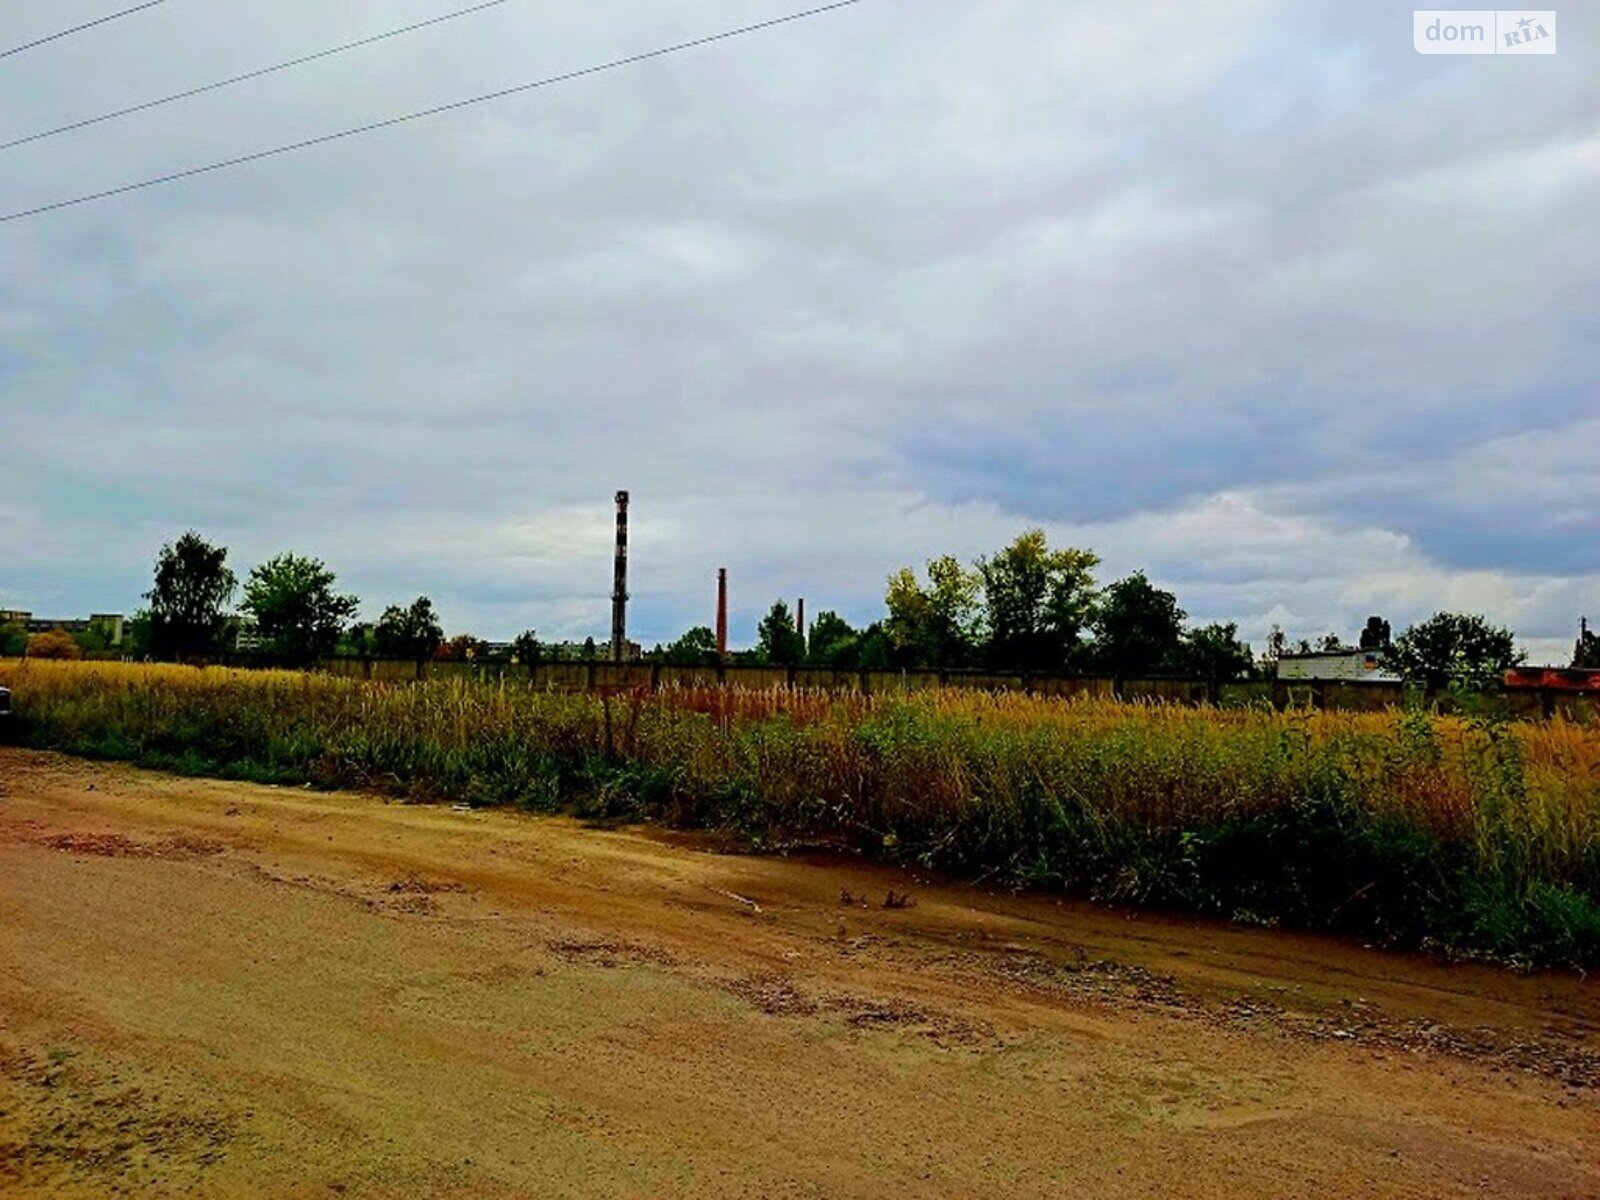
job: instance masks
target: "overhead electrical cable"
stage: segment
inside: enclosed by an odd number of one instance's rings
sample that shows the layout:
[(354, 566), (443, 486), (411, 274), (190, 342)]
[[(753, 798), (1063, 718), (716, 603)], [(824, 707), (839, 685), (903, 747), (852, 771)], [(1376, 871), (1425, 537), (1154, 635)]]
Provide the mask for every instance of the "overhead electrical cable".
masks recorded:
[(95, 116), (0, 143), (0, 151), (10, 149), (201, 95), (380, 42), (503, 5), (510, 0), (488, 0), (482, 3), (355, 41), (308, 54), (276, 64)]
[(146, 0), (148, 1), (102, 17), (20, 45), (0, 53), (0, 60), (23, 52), (121, 18), (157, 6), (166, 0)]
[(274, 157), (388, 128), (526, 92), (660, 58), (854, 6), (863, 0), (837, 0), (831, 3), (652, 50), (379, 121), (91, 193), (1, 215), (0, 223), (12, 222)]

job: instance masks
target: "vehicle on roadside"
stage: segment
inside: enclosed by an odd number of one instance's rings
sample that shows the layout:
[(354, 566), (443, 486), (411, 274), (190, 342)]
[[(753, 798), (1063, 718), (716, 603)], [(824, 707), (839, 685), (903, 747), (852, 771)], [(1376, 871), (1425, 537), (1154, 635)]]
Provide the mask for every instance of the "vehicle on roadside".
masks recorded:
[(0, 687), (0, 720), (7, 718), (11, 715), (11, 693), (9, 688)]

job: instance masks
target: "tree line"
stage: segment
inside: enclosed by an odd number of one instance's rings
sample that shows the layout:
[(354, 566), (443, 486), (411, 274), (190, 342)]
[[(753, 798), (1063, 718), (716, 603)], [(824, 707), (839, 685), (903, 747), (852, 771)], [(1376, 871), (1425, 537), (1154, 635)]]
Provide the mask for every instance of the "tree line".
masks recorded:
[[(820, 611), (807, 631), (802, 631), (786, 601), (776, 601), (759, 623), (756, 650), (733, 657), (763, 663), (848, 669), (971, 669), (1007, 672), (1108, 674), (1130, 677), (1168, 675), (1228, 681), (1271, 672), (1278, 657), (1295, 652), (1373, 650), (1384, 665), (1409, 681), (1436, 690), (1453, 684), (1480, 687), (1500, 681), (1506, 669), (1521, 662), (1512, 632), (1473, 614), (1439, 613), (1391, 639), (1389, 623), (1372, 617), (1353, 647), (1334, 634), (1293, 644), (1274, 626), (1265, 658), (1259, 663), (1232, 621), (1191, 625), (1175, 594), (1157, 586), (1140, 570), (1100, 588), (1094, 575), (1100, 558), (1091, 550), (1050, 547), (1044, 531), (1033, 528), (999, 551), (966, 564), (948, 554), (926, 561), (921, 573), (906, 566), (887, 579), (884, 616), (859, 630), (834, 611)], [(703, 625), (656, 652), (663, 661), (680, 666), (716, 663), (715, 636)], [(1581, 637), (1574, 665), (1582, 665), (1586, 650), (1600, 660), (1593, 633)]]
[[(142, 596), (146, 603), (125, 625), (124, 652), (132, 656), (181, 661), (204, 660), (235, 648), (241, 640), (252, 641), (262, 655), (285, 666), (307, 667), (338, 651), (420, 660), (434, 656), (448, 644), (430, 599), (421, 596), (407, 605), (390, 605), (376, 623), (353, 622), (361, 601), (338, 588), (335, 574), (319, 558), (282, 553), (250, 569), (242, 583), (228, 563), (228, 550), (190, 531), (162, 547), (156, 558), (152, 588)], [(236, 595), (239, 599), (237, 615), (229, 610)]]
[[(729, 661), (839, 669), (911, 669), (1181, 676), (1229, 681), (1262, 672), (1282, 655), (1314, 649), (1306, 639), (1294, 645), (1274, 626), (1264, 662), (1258, 663), (1233, 622), (1191, 625), (1175, 594), (1154, 585), (1142, 570), (1100, 587), (1094, 575), (1101, 561), (1092, 550), (1050, 547), (1043, 530), (1031, 529), (1002, 549), (966, 564), (948, 554), (888, 576), (882, 617), (859, 629), (834, 611), (821, 611), (804, 631), (786, 602), (777, 600), (759, 622), (755, 649), (729, 654)], [(319, 559), (284, 552), (250, 569), (242, 584), (228, 563), (228, 551), (190, 531), (160, 549), (145, 606), (127, 624), (125, 653), (162, 659), (204, 660), (248, 642), (257, 654), (281, 665), (304, 668), (334, 654), (415, 661), (482, 658), (488, 645), (466, 633), (449, 639), (428, 596), (387, 607), (376, 622), (356, 622), (359, 599), (340, 590), (334, 573)], [(1391, 639), (1388, 623), (1373, 617), (1351, 647), (1333, 633), (1317, 641), (1316, 650), (1371, 650), (1406, 680), (1433, 688), (1490, 685), (1520, 661), (1511, 631), (1472, 614), (1439, 613)], [(102, 633), (21, 635), (21, 647), (9, 627), (0, 627), (0, 654), (30, 653), (61, 657), (101, 649)], [(645, 657), (677, 666), (710, 666), (720, 662), (714, 633), (698, 625)], [(553, 655), (528, 629), (510, 643), (511, 656), (530, 667)], [(1574, 666), (1600, 666), (1600, 641), (1585, 627), (1575, 648)], [(578, 657), (598, 657), (591, 638)], [(228, 610), (238, 595), (238, 617)]]
[(1100, 589), (1093, 574), (1101, 561), (1092, 550), (1050, 547), (1042, 529), (1024, 532), (1005, 548), (967, 564), (948, 554), (927, 561), (921, 573), (908, 566), (895, 571), (886, 581), (884, 616), (859, 630), (833, 611), (821, 611), (803, 637), (783, 600), (775, 603), (759, 624), (756, 657), (774, 663), (853, 669), (980, 669), (1000, 672), (1140, 674), (1168, 674), (1230, 679), (1250, 671), (1253, 652), (1239, 639), (1237, 623), (1190, 624), (1174, 593), (1155, 586), (1141, 570)]
[[(755, 658), (777, 664), (809, 665), (845, 669), (961, 669), (1045, 673), (1169, 674), (1228, 679), (1247, 673), (1254, 659), (1233, 622), (1190, 626), (1174, 594), (1157, 587), (1140, 571), (1099, 589), (1093, 573), (1101, 561), (1092, 550), (1050, 547), (1042, 529), (1023, 532), (1009, 546), (966, 565), (950, 554), (928, 560), (921, 573), (905, 566), (887, 579), (884, 616), (859, 630), (834, 611), (821, 611), (803, 636), (784, 601), (776, 602), (759, 624)], [(670, 660), (681, 643), (666, 651)]]
[[(468, 633), (447, 638), (432, 602), (427, 596), (387, 607), (376, 622), (355, 621), (360, 598), (340, 591), (335, 573), (317, 558), (284, 552), (250, 569), (242, 583), (228, 562), (228, 550), (190, 531), (162, 547), (155, 561), (152, 589), (142, 595), (145, 603), (125, 624), (121, 653), (125, 656), (174, 661), (202, 661), (243, 652), (285, 667), (308, 667), (334, 654), (424, 662), (431, 659), (469, 659), (485, 653), (488, 644)], [(74, 658), (113, 651), (108, 630), (97, 626), (72, 636), (58, 629), (29, 636), (21, 625), (0, 625), (0, 656), (32, 655), (43, 658)], [(520, 634), (511, 645), (522, 662), (538, 662), (544, 651), (531, 629)]]

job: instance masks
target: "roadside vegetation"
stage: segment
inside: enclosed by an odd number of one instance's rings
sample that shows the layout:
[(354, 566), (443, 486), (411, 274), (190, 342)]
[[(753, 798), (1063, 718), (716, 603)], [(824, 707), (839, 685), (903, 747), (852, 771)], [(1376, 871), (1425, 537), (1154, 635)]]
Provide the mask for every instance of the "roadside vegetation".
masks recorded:
[(390, 795), (734, 830), (764, 848), (823, 843), (1012, 884), (1053, 888), (1112, 902), (1180, 908), (1242, 921), (1352, 932), (1387, 943), (1533, 963), (1600, 966), (1600, 732), (1562, 719), (1530, 725), (1416, 711), (1367, 714), (1173, 708), (947, 691), (884, 697), (711, 689), (603, 697), (445, 680), (398, 687), (316, 674), (36, 660), (0, 663), (0, 684), (13, 688), (18, 741), (191, 773), (275, 782), (374, 788)]

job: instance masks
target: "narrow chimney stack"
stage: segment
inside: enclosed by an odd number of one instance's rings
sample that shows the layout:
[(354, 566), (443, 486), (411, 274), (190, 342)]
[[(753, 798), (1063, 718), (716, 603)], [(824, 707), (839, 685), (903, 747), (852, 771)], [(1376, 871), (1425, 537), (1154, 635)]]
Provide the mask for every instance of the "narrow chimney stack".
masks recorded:
[(716, 644), (719, 657), (726, 657), (728, 650), (728, 573), (726, 568), (718, 568), (718, 581), (716, 623)]
[(614, 586), (612, 598), (612, 621), (611, 656), (614, 662), (620, 663), (625, 660), (627, 648), (626, 626), (628, 548), (628, 519), (629, 491), (621, 490), (616, 493), (616, 532), (614, 566)]
[(805, 609), (805, 599), (802, 597), (797, 600), (796, 621), (796, 628), (802, 639), (804, 639), (806, 634)]

